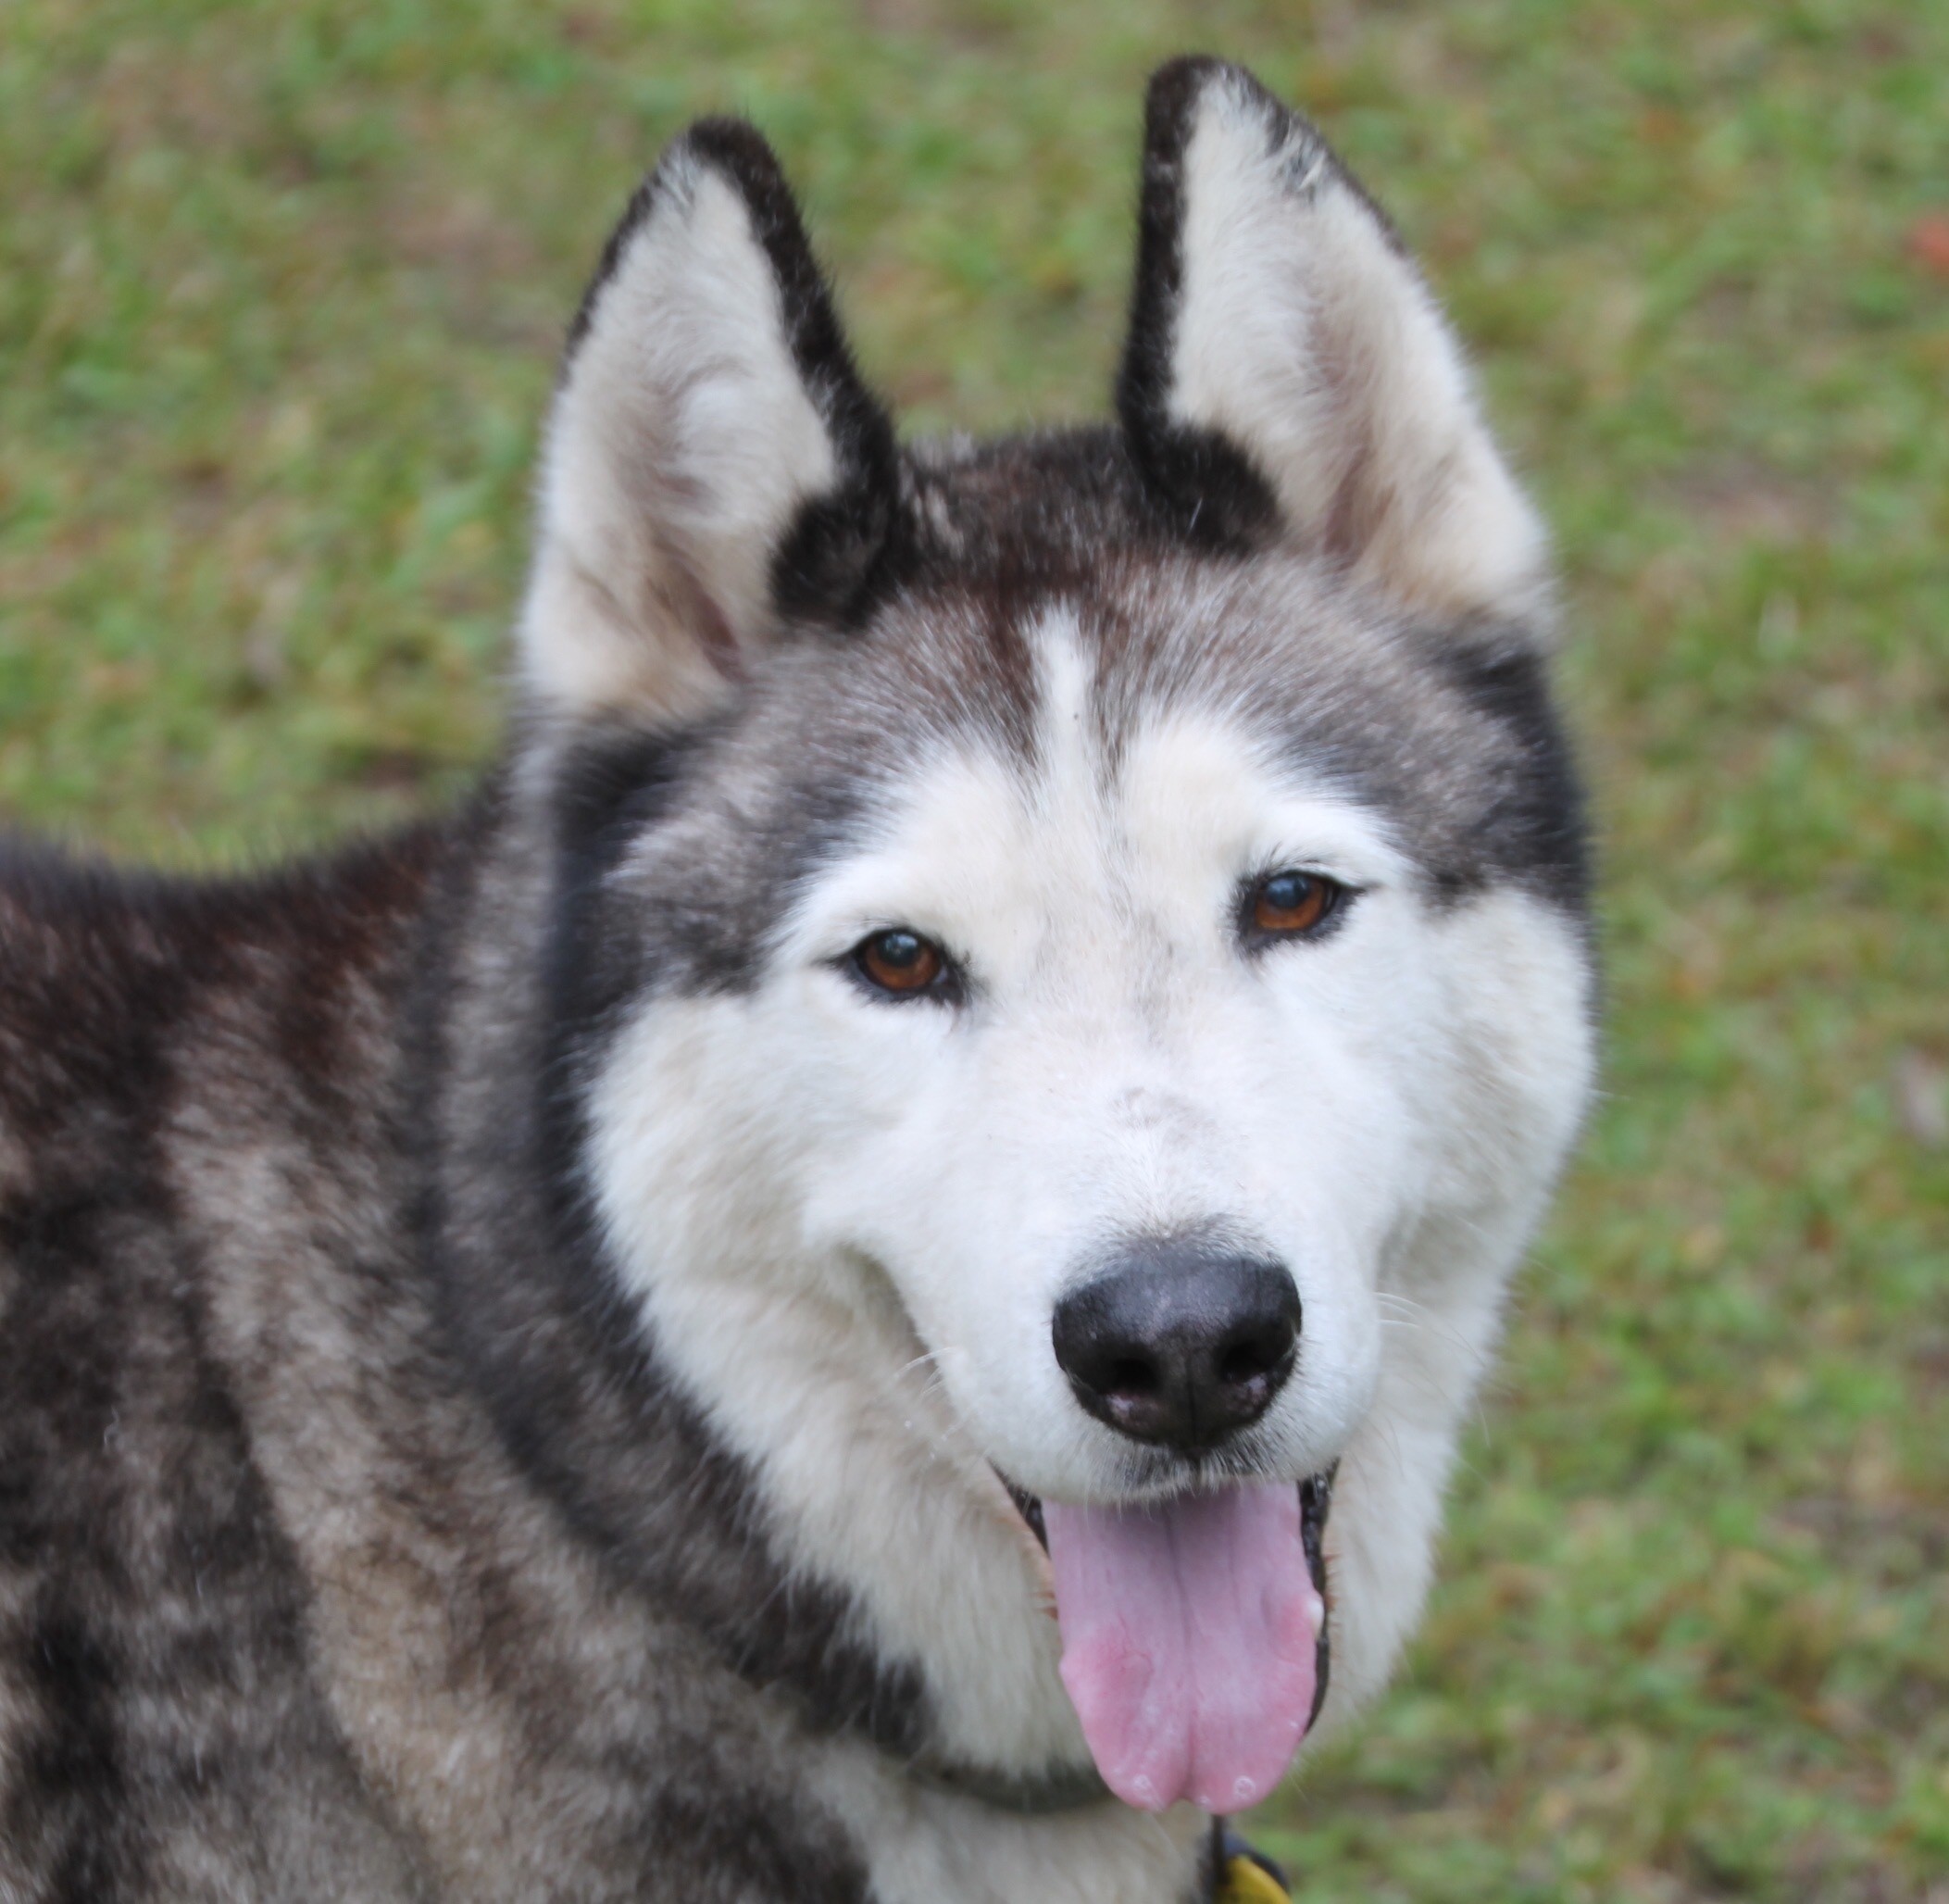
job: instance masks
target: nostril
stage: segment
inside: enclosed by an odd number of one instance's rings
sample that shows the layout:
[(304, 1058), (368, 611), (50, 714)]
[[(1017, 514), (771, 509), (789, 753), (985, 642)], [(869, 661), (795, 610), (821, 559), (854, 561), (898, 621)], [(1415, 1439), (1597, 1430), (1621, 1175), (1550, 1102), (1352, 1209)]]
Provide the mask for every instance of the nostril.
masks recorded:
[(1231, 1346), (1220, 1354), (1217, 1372), (1219, 1382), (1226, 1386), (1241, 1387), (1268, 1376), (1291, 1348), (1290, 1335), (1282, 1345), (1265, 1338)]
[(1106, 1372), (1105, 1379), (1098, 1385), (1106, 1393), (1135, 1397), (1147, 1397), (1155, 1395), (1159, 1387), (1159, 1372), (1155, 1363), (1145, 1359), (1128, 1358), (1114, 1361)]
[(1291, 1358), (1297, 1334), (1296, 1322), (1292, 1314), (1283, 1310), (1254, 1320), (1250, 1326), (1233, 1331), (1219, 1346), (1212, 1366), (1220, 1384), (1241, 1386), (1275, 1375)]

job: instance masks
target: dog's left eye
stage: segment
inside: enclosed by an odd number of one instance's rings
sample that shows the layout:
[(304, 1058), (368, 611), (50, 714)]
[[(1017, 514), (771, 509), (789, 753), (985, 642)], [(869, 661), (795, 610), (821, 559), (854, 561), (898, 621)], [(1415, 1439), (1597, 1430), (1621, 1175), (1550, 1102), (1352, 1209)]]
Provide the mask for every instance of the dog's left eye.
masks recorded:
[(850, 956), (854, 969), (872, 989), (893, 997), (906, 998), (941, 990), (952, 970), (940, 946), (907, 928), (898, 927), (875, 933), (860, 942)]
[(1247, 936), (1260, 941), (1306, 936), (1319, 931), (1345, 901), (1349, 889), (1325, 876), (1288, 869), (1265, 876), (1248, 890), (1243, 910)]

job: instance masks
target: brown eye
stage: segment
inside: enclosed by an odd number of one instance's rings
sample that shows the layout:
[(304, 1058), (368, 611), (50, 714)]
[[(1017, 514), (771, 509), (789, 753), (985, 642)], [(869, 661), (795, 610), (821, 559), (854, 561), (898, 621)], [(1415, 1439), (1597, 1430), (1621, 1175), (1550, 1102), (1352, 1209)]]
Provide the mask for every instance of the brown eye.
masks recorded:
[(1253, 932), (1268, 937), (1288, 937), (1314, 933), (1333, 912), (1344, 890), (1331, 880), (1294, 871), (1283, 871), (1263, 879), (1252, 891), (1246, 915)]
[(940, 946), (906, 928), (894, 928), (871, 934), (856, 947), (853, 956), (857, 971), (875, 988), (896, 996), (915, 996), (936, 986), (947, 966)]

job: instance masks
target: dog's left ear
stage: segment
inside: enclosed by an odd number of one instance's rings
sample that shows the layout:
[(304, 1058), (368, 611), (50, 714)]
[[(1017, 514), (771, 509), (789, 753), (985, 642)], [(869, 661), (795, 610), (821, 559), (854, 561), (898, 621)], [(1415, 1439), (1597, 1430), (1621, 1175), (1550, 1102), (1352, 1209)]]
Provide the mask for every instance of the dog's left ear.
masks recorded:
[(858, 376), (781, 170), (762, 136), (742, 120), (699, 121), (668, 150), (611, 237), (572, 331), (549, 430), (541, 487), (538, 547), (520, 631), (528, 690), (547, 711), (682, 720), (708, 711), (733, 693), (765, 647), (793, 623), (849, 624), (863, 613), (895, 541), (898, 473), (894, 430)]
[(1147, 102), (1137, 280), (1117, 398), (1128, 438), (1148, 481), (1192, 538), (1215, 545), (1287, 535), (1342, 562), (1354, 575), (1413, 614), (1524, 618), (1543, 607), (1547, 559), (1543, 532), (1480, 420), (1465, 361), (1425, 283), (1386, 220), (1311, 127), (1241, 69), (1210, 58), (1182, 58), (1158, 70)]

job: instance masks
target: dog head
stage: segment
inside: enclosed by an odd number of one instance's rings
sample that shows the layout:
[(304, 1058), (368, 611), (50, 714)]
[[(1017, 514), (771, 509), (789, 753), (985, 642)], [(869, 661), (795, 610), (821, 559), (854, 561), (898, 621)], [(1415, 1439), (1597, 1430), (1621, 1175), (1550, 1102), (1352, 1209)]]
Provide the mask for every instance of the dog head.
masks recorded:
[[(615, 234), (577, 324), (548, 440), (537, 557), (521, 633), (531, 783), (556, 802), (561, 850), (554, 975), (576, 1171), (619, 1284), (726, 1433), (776, 1468), (843, 1390), (828, 1448), (873, 1392), (956, 1474), (980, 1462), (1065, 1520), (1054, 1554), (1107, 1555), (1103, 1518), (1305, 1481), (1384, 1429), (1423, 1484), (1399, 1519), (1412, 1604), (1455, 1422), (1491, 1339), (1502, 1280), (1534, 1223), (1579, 1119), (1588, 1071), (1584, 873), (1577, 799), (1543, 687), (1544, 539), (1482, 423), (1457, 345), (1396, 235), (1309, 126), (1232, 67), (1185, 60), (1160, 72), (1150, 94), (1135, 289), (1114, 426), (990, 445), (904, 448), (853, 364), (776, 161), (748, 127), (706, 121), (672, 147)], [(1245, 1545), (1289, 1538), (1256, 1522), (1222, 1535)]]

